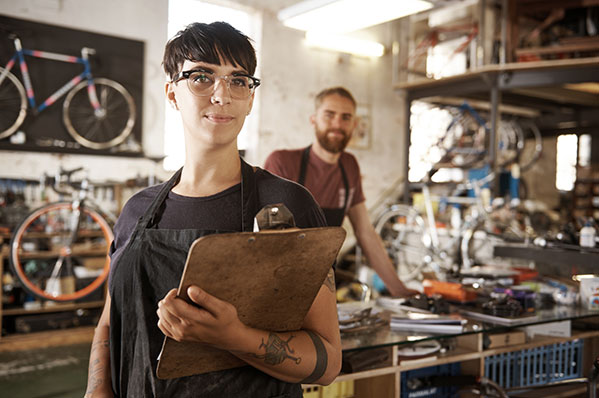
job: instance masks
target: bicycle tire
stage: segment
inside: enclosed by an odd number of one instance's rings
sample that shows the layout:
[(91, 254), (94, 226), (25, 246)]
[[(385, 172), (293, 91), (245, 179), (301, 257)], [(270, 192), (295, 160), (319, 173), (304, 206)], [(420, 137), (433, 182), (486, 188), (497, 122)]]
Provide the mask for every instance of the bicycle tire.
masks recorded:
[(425, 226), (423, 218), (413, 209), (409, 205), (394, 205), (380, 215), (375, 225), (375, 230), (381, 238), (389, 256), (396, 269), (399, 278), (404, 282), (419, 279), (422, 270), (426, 264), (424, 257), (428, 255), (427, 247), (431, 244), (424, 241), (425, 236), (424, 232)]
[[(113, 238), (113, 234), (110, 226), (99, 212), (88, 207), (82, 208), (82, 223), (78, 223), (78, 238), (71, 247), (64, 246), (64, 240), (68, 238), (70, 231), (67, 227), (69, 214), (73, 214), (72, 202), (56, 202), (42, 206), (28, 215), (15, 230), (10, 245), (10, 265), (15, 275), (21, 282), (26, 291), (42, 299), (62, 302), (81, 299), (91, 294), (101, 287), (108, 276), (110, 263), (107, 253)], [(92, 276), (78, 278), (76, 269), (73, 276), (71, 289), (58, 294), (46, 291), (50, 272), (56, 268), (56, 263), (62, 257), (69, 263), (84, 255), (88, 256), (81, 266), (85, 268), (79, 270)], [(94, 262), (94, 257), (104, 260)], [(27, 245), (36, 247), (33, 251)], [(70, 274), (64, 277), (66, 281)]]
[(455, 117), (447, 128), (445, 133), (441, 138), (437, 145), (445, 152), (445, 161), (449, 161), (454, 167), (463, 168), (467, 168), (477, 163), (482, 161), (487, 154), (486, 145), (486, 139), (487, 131), (485, 127), (479, 124), (477, 120), (468, 113), (464, 113)]
[(520, 171), (524, 172), (531, 168), (537, 160), (541, 157), (543, 149), (543, 141), (541, 133), (537, 125), (531, 120), (524, 120), (519, 123), (519, 126), (522, 130), (523, 141), (524, 143), (519, 156)]
[(0, 139), (3, 139), (13, 134), (23, 122), (26, 116), (27, 110), (27, 100), (24, 87), (15, 75), (0, 66), (0, 76), (7, 74), (0, 85)]
[(95, 110), (90, 101), (88, 91), (88, 81), (84, 80), (69, 91), (63, 105), (63, 120), (68, 132), (79, 144), (92, 149), (106, 149), (121, 144), (131, 133), (135, 123), (136, 111), (134, 100), (127, 90), (120, 84), (113, 80), (102, 78), (94, 78), (93, 81), (95, 86), (98, 100), (104, 112), (99, 113)]

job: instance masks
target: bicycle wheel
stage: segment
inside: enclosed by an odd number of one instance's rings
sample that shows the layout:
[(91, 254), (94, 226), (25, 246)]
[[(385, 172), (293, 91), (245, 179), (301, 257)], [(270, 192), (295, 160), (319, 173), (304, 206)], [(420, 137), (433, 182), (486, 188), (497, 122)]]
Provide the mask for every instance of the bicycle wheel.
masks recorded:
[(530, 120), (521, 120), (517, 126), (522, 130), (521, 134), (523, 138), (523, 147), (520, 152), (519, 157), (520, 171), (524, 172), (531, 168), (536, 161), (541, 157), (543, 148), (543, 142), (541, 132), (535, 123)]
[(375, 231), (379, 234), (390, 257), (396, 268), (399, 278), (404, 282), (420, 278), (422, 269), (427, 263), (426, 259), (429, 254), (427, 249), (430, 245), (430, 241), (427, 241), (427, 236), (424, 232), (425, 228), (424, 221), (420, 215), (408, 205), (394, 205), (382, 214), (379, 218), (375, 226)]
[(27, 108), (27, 100), (24, 87), (14, 74), (5, 69), (0, 67), (0, 79), (2, 80), (0, 84), (0, 139), (6, 138), (15, 132), (25, 119)]
[(86, 147), (94, 149), (106, 149), (120, 144), (130, 135), (135, 122), (136, 112), (133, 98), (123, 86), (116, 82), (105, 78), (94, 78), (94, 84), (96, 93), (101, 109), (95, 109), (91, 103), (88, 84), (87, 80), (81, 82), (68, 93), (63, 106), (63, 120), (68, 132), (77, 142)]
[[(68, 301), (80, 299), (92, 293), (101, 286), (108, 276), (110, 263), (107, 255), (113, 236), (111, 228), (102, 216), (95, 210), (88, 208), (81, 208), (81, 216), (77, 221), (77, 212), (73, 211), (71, 202), (58, 202), (43, 206), (30, 214), (15, 230), (10, 246), (10, 264), (16, 276), (22, 283), (24, 288), (30, 293), (45, 300)], [(73, 224), (78, 229), (73, 236)]]

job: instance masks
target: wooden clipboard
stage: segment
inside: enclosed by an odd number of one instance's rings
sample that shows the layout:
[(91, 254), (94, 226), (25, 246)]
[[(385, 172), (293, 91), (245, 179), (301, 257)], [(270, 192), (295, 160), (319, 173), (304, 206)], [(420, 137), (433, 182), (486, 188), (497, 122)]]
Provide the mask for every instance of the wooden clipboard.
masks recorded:
[[(178, 290), (178, 296), (190, 302), (186, 292), (188, 287), (193, 284), (201, 287), (209, 293), (234, 305), (242, 322), (251, 327), (280, 332), (300, 329), (304, 319), (337, 256), (346, 235), (345, 229), (339, 227), (316, 228), (234, 233), (209, 235), (196, 240), (191, 246)], [(181, 342), (165, 337), (157, 368), (157, 378), (169, 379), (237, 367), (246, 364), (228, 352), (201, 343)]]

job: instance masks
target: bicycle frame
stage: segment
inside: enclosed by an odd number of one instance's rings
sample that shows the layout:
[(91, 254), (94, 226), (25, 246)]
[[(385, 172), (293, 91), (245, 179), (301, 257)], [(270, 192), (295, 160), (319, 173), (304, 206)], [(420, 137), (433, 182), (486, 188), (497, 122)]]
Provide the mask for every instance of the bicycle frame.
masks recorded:
[[(82, 56), (78, 57), (55, 53), (36, 50), (23, 49), (19, 37), (14, 37), (13, 39), (16, 51), (6, 65), (4, 70), (0, 75), (0, 84), (5, 79), (8, 73), (15, 65), (18, 59), (23, 80), (25, 87), (29, 105), (34, 112), (38, 113), (50, 106), (67, 93), (80, 82), (85, 79), (88, 83), (88, 92), (91, 104), (96, 112), (101, 112), (102, 108), (98, 100), (96, 92), (88, 56), (94, 53), (93, 49), (85, 47), (81, 50)], [(24, 56), (53, 60), (62, 62), (82, 64), (84, 68), (82, 73), (74, 77), (60, 88), (53, 93), (38, 106), (36, 105), (35, 96), (26, 61)]]

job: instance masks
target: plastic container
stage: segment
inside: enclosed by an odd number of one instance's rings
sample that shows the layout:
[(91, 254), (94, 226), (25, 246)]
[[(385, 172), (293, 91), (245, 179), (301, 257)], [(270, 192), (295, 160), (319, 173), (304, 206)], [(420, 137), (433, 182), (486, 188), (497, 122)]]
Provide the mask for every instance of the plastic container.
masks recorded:
[(599, 310), (599, 276), (591, 276), (580, 279), (580, 298), (582, 307), (588, 309)]
[(587, 221), (584, 227), (580, 231), (580, 238), (579, 243), (581, 247), (595, 247), (595, 236), (596, 232), (590, 221)]
[(567, 342), (559, 343), (550, 345), (489, 356), (485, 358), (485, 376), (505, 388), (531, 386), (580, 377), (582, 376), (583, 370), (582, 361), (584, 346), (584, 340), (575, 340)]

